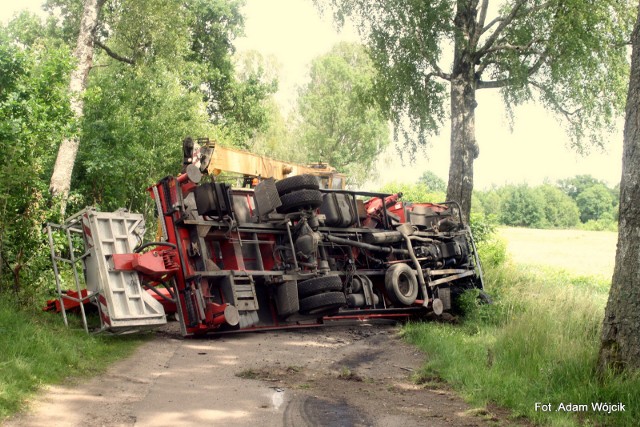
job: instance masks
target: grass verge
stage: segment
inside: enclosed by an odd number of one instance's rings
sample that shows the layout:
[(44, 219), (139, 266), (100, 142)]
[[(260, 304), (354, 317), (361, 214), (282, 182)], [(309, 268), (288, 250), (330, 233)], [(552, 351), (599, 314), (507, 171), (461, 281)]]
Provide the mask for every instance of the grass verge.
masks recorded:
[(42, 386), (61, 382), (65, 379), (96, 374), (102, 372), (109, 363), (128, 355), (146, 338), (142, 336), (115, 337), (87, 335), (80, 327), (80, 323), (69, 329), (65, 327), (60, 316), (48, 313), (20, 311), (6, 301), (0, 300), (0, 366), (0, 421), (22, 409), (27, 399)]
[[(408, 324), (404, 331), (407, 339), (426, 352), (428, 359), (421, 375), (425, 379), (437, 376), (452, 384), (469, 401), (478, 405), (494, 403), (512, 410), (515, 417), (525, 417), (538, 424), (558, 426), (589, 425), (636, 426), (640, 408), (640, 375), (617, 377), (612, 375), (599, 382), (595, 376), (595, 365), (598, 353), (600, 332), (608, 291), (608, 282), (598, 277), (575, 276), (561, 270), (508, 264), (487, 270), (485, 278), (487, 291), (494, 296), (494, 306), (478, 305), (473, 295), (467, 295), (463, 302), (467, 314), (462, 324)], [(624, 404), (625, 412), (608, 412), (591, 407), (596, 403)]]

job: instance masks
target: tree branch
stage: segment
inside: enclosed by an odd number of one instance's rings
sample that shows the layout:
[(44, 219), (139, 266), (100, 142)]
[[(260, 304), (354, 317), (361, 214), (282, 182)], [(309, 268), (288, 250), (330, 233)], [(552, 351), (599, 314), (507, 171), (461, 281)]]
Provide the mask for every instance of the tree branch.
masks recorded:
[(526, 10), (522, 13), (529, 15), (551, 6), (553, 2), (554, 1), (550, 0), (537, 6), (533, 6), (529, 8), (525, 9)]
[(451, 81), (451, 75), (442, 71), (442, 70), (428, 53), (428, 52), (424, 43), (423, 34), (416, 22), (411, 22), (408, 26), (413, 29), (414, 34), (414, 38), (418, 41), (418, 45), (423, 57), (429, 64), (433, 69), (433, 73), (429, 73), (427, 80), (429, 79), (432, 74), (438, 77), (447, 81)]
[(104, 50), (107, 55), (121, 62), (127, 63), (131, 65), (135, 65), (135, 61), (129, 58), (120, 55), (112, 50), (100, 41), (96, 39), (94, 44)]
[(506, 27), (513, 22), (519, 11), (521, 7), (525, 4), (527, 0), (517, 0), (514, 5), (511, 11), (507, 16), (495, 18), (486, 28), (482, 30), (482, 34), (489, 28), (496, 23), (499, 22), (498, 26), (487, 40), (482, 48), (476, 52), (476, 58), (479, 58), (486, 53), (487, 50), (490, 49)]
[(493, 59), (489, 59), (479, 65), (476, 70), (476, 74), (478, 77), (479, 78), (487, 67), (492, 64), (496, 64), (499, 62)]
[(550, 91), (542, 85), (533, 80), (532, 79), (529, 83), (536, 88), (543, 94), (547, 95), (547, 98), (560, 113), (562, 113), (569, 122), (573, 122), (573, 117), (581, 112), (583, 108), (579, 108), (573, 111), (569, 111), (564, 108), (551, 94), (550, 96)]
[(500, 88), (505, 87), (511, 84), (511, 80), (509, 79), (499, 79), (501, 80), (485, 81), (479, 80), (476, 84), (476, 89), (483, 89)]
[(528, 76), (528, 77), (532, 77), (535, 73), (537, 73), (548, 57), (548, 50), (547, 50), (541, 54), (535, 63), (531, 66), (527, 72)]
[(485, 55), (494, 52), (510, 50), (514, 51), (518, 51), (522, 54), (526, 55), (527, 54), (537, 53), (541, 55), (543, 53), (531, 49), (534, 44), (544, 41), (540, 39), (533, 39), (525, 45), (513, 45), (509, 43), (504, 43), (496, 45), (488, 49), (484, 53)]
[[(504, 21), (508, 18), (503, 16), (499, 16), (490, 21), (486, 26), (480, 28), (480, 36), (492, 28), (496, 23)], [(524, 14), (531, 14), (548, 7), (554, 2), (551, 0), (536, 6), (524, 10)], [(484, 22), (481, 23), (484, 25)], [(515, 19), (515, 14), (514, 17)]]
[[(511, 84), (512, 80), (510, 79), (499, 79), (501, 80), (487, 81), (477, 80), (477, 89), (494, 88), (501, 88)], [(536, 61), (532, 66), (528, 68), (527, 73), (527, 78), (531, 77), (538, 72), (548, 57), (548, 53), (546, 51), (541, 54)], [(492, 63), (498, 63), (495, 61), (489, 61), (481, 65), (478, 69), (476, 73), (479, 77), (487, 66)], [(531, 84), (534, 84), (533, 81), (530, 81)]]
[(481, 36), (483, 34), (491, 28), (495, 24), (504, 20), (504, 17), (500, 16), (498, 16), (491, 21), (485, 26), (480, 30), (481, 32), (480, 31)]
[(484, 31), (484, 24), (486, 19), (489, 1), (490, 0), (482, 0), (482, 2), (479, 19), (478, 20), (475, 33), (473, 39), (473, 46), (476, 46), (480, 38)]

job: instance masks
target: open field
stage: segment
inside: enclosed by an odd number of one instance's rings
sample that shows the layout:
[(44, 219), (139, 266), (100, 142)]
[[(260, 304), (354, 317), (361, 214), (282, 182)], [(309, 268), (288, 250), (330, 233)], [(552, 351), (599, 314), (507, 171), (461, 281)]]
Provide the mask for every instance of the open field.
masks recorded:
[(517, 263), (541, 265), (564, 268), (573, 273), (583, 275), (597, 275), (610, 279), (613, 273), (617, 236), (616, 232), (573, 230), (551, 230), (501, 227), (498, 234), (507, 241), (509, 254), (512, 260)]

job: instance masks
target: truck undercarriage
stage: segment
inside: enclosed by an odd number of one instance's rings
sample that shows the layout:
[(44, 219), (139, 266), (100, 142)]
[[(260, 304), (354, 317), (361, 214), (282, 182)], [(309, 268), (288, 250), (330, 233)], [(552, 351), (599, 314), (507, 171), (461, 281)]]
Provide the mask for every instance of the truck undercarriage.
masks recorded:
[[(119, 333), (163, 325), (168, 313), (175, 312), (183, 335), (317, 326), (331, 320), (387, 318), (396, 319), (419, 318), (454, 310), (457, 297), (466, 289), (483, 288), (481, 267), (470, 230), (462, 221), (457, 203), (404, 203), (400, 194), (383, 194), (344, 190), (321, 189), (316, 176), (298, 175), (280, 180), (264, 179), (253, 189), (233, 188), (212, 178), (203, 180), (202, 171), (207, 169), (190, 164), (179, 177), (166, 177), (148, 189), (157, 209), (161, 238), (156, 242), (143, 243), (145, 227), (142, 215), (121, 211), (104, 213), (88, 208), (70, 218), (62, 225), (48, 224), (48, 230), (60, 298), (50, 306), (64, 312), (75, 305), (84, 314), (84, 303), (91, 303), (98, 308), (101, 330)], [(63, 292), (59, 265), (63, 261), (73, 266), (76, 288), (74, 292)], [(56, 232), (66, 236), (69, 248), (62, 254), (53, 243)]]

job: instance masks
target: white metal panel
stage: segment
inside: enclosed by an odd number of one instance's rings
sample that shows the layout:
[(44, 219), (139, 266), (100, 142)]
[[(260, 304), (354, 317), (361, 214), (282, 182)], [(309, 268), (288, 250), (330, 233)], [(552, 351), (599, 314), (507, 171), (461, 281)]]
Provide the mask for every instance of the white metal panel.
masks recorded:
[(138, 273), (134, 271), (114, 271), (110, 265), (111, 255), (133, 253), (134, 248), (141, 243), (145, 229), (143, 215), (120, 210), (112, 213), (105, 212), (87, 211), (83, 217), (83, 231), (90, 255), (86, 260), (87, 289), (99, 292), (99, 308), (104, 326), (114, 331), (143, 327), (159, 326), (166, 323), (166, 317), (162, 305), (146, 292), (141, 286)]

